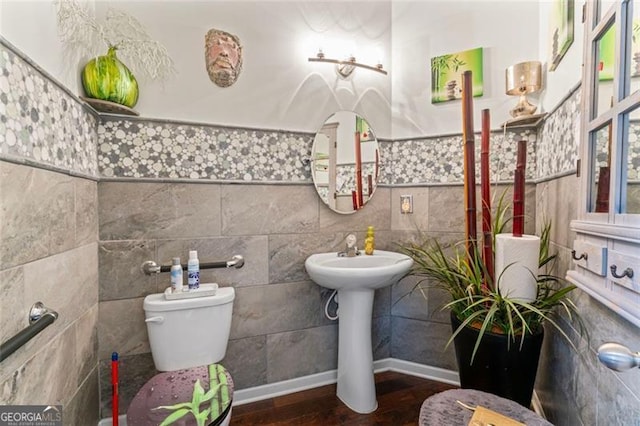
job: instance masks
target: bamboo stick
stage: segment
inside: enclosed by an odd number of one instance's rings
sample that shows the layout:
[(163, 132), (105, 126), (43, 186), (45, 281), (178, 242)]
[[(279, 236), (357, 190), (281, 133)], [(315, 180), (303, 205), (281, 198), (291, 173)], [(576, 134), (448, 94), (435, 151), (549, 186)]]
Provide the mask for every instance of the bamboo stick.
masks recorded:
[(361, 208), (363, 205), (363, 193), (362, 170), (361, 143), (361, 136), (360, 131), (356, 131), (354, 136), (355, 148), (355, 173), (357, 197), (358, 208)]
[(468, 260), (470, 266), (475, 264), (476, 252), (477, 230), (476, 222), (475, 169), (475, 148), (473, 116), (472, 72), (469, 70), (463, 73), (462, 79), (463, 83), (462, 98), (463, 132), (464, 154), (464, 203), (466, 218), (465, 241), (466, 239)]
[(481, 150), (481, 170), (480, 174), (481, 184), (482, 206), (482, 223), (483, 245), (483, 258), (486, 271), (485, 284), (489, 287), (493, 286), (494, 274), (494, 258), (492, 240), (492, 230), (490, 180), (490, 110), (485, 108), (482, 112), (482, 127)]
[(517, 148), (517, 156), (516, 169), (514, 177), (513, 213), (513, 235), (520, 238), (524, 232), (524, 226), (525, 182), (526, 154), (526, 140), (519, 140)]

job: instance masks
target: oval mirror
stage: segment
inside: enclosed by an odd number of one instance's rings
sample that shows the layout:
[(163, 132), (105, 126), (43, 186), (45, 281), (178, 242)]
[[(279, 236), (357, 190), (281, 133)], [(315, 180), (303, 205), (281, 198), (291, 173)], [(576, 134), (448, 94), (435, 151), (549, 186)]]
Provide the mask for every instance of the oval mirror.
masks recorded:
[(339, 111), (329, 117), (317, 133), (313, 142), (311, 163), (313, 180), (320, 198), (333, 210), (338, 213), (349, 214), (361, 209), (373, 195), (376, 189), (380, 167), (379, 146), (373, 131), (365, 119), (350, 111)]

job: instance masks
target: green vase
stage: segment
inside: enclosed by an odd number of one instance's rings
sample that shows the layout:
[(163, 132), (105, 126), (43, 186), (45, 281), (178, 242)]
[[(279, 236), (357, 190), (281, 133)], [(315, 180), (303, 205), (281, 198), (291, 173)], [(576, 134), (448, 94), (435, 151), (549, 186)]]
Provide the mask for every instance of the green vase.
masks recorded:
[(82, 81), (83, 87), (87, 96), (93, 98), (117, 103), (131, 108), (137, 103), (139, 92), (137, 80), (131, 72), (116, 56), (116, 47), (110, 46), (106, 55), (96, 57), (88, 62), (85, 66), (82, 72)]

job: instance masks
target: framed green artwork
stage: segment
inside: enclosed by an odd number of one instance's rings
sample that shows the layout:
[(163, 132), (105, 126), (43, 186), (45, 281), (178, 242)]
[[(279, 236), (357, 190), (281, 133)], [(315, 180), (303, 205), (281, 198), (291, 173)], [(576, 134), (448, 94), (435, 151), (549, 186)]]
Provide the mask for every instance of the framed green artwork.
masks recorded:
[(376, 140), (375, 136), (369, 126), (368, 122), (359, 116), (356, 116), (356, 131), (360, 133), (360, 141), (363, 142), (374, 141)]
[[(599, 72), (598, 77), (600, 81), (606, 81), (613, 80), (614, 72), (615, 50), (615, 26), (611, 26), (604, 34), (599, 41)], [(631, 77), (636, 77), (640, 76), (640, 20), (634, 20), (632, 30), (631, 71)]]
[(549, 50), (550, 54), (549, 61), (549, 71), (555, 70), (573, 42), (574, 38), (574, 0), (553, 0), (551, 7), (549, 19)]
[(462, 89), (462, 75), (465, 71), (472, 70), (472, 76), (473, 96), (478, 97), (483, 95), (483, 49), (482, 47), (459, 52), (439, 56), (431, 58), (431, 92), (432, 96), (431, 101), (434, 104), (461, 99)]
[(614, 72), (615, 48), (615, 27), (611, 26), (602, 37), (599, 42), (599, 48), (598, 79), (601, 81), (606, 81), (613, 80)]

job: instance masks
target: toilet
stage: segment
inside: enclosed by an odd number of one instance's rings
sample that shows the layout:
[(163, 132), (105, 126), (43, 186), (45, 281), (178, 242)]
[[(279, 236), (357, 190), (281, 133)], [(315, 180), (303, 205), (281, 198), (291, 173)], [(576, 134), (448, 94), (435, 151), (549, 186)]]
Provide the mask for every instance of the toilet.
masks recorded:
[[(230, 421), (233, 386), (232, 378), (223, 366), (215, 364), (225, 357), (229, 337), (235, 293), (233, 287), (221, 287), (216, 290), (214, 295), (193, 296), (198, 293), (187, 292), (179, 295), (166, 293), (152, 294), (145, 297), (143, 304), (152, 356), (156, 369), (161, 372), (152, 378), (140, 389), (127, 409), (127, 425), (134, 426), (158, 425), (172, 413), (171, 409), (156, 409), (160, 406), (171, 406), (186, 402), (190, 403), (198, 380), (205, 393), (213, 386), (217, 386), (217, 392), (210, 403), (202, 403), (201, 409), (211, 408), (212, 414), (205, 424), (227, 426)], [(195, 417), (190, 412), (172, 424), (177, 425), (196, 425)]]

